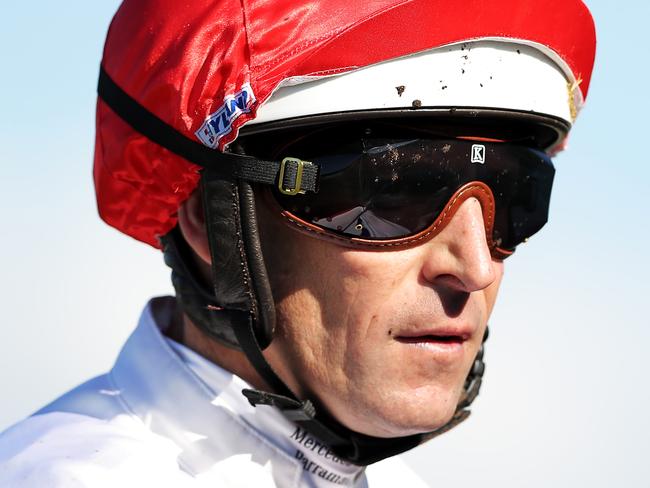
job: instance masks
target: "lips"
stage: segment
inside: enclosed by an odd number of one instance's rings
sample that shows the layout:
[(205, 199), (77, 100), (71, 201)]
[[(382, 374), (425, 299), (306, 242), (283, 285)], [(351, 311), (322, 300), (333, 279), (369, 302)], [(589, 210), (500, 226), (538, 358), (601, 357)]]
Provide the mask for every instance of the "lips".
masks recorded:
[(394, 338), (398, 341), (405, 343), (411, 343), (415, 344), (420, 343), (428, 343), (453, 344), (461, 344), (467, 340), (467, 338), (461, 335), (440, 335), (426, 334), (428, 335), (408, 336), (398, 336)]
[(447, 344), (458, 343), (462, 343), (466, 341), (472, 336), (474, 329), (470, 326), (458, 326), (454, 327), (418, 328), (417, 329), (398, 331), (393, 337), (400, 342), (409, 343), (430, 342), (449, 343)]
[(464, 345), (472, 336), (474, 329), (470, 326), (465, 325), (456, 327), (444, 327), (432, 329), (419, 328), (402, 331), (398, 331), (393, 336), (393, 340), (410, 348), (414, 348), (433, 355), (437, 360), (449, 363), (455, 362), (459, 360), (463, 357)]

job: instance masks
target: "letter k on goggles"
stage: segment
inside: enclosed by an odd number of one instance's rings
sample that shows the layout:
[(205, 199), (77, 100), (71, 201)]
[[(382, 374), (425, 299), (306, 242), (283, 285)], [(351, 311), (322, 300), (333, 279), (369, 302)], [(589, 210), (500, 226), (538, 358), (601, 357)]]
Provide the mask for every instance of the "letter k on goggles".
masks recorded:
[(281, 151), (282, 155), (295, 156), (320, 166), (319, 193), (288, 195), (286, 191), (275, 189), (274, 195), (285, 219), (304, 232), (332, 240), (351, 247), (380, 250), (413, 245), (433, 237), (441, 231), (464, 201), (473, 196), (481, 203), (487, 243), (494, 258), (503, 259), (513, 253), (516, 247), (542, 228), (547, 220), (552, 184), (555, 170), (550, 158), (541, 151), (517, 144), (463, 139), (430, 139), (417, 137), (412, 139), (362, 138), (342, 143), (338, 140), (318, 141), (301, 140)]

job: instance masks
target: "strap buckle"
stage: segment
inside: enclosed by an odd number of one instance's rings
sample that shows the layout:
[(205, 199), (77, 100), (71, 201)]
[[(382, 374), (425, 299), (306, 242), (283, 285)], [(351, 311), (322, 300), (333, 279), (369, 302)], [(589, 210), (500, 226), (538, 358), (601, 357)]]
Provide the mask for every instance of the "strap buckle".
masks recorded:
[[(297, 158), (290, 157), (286, 157), (281, 162), (278, 186), (280, 192), (286, 195), (304, 194), (306, 192), (301, 189), (303, 172), (305, 164), (311, 164), (310, 162), (304, 161)], [(284, 178), (286, 171), (286, 166), (288, 163), (292, 163), (296, 164), (296, 172), (294, 180), (290, 187), (285, 187), (284, 182)]]
[(275, 394), (258, 390), (247, 389), (243, 389), (242, 393), (248, 400), (252, 406), (263, 405), (273, 406), (281, 410), (288, 419), (296, 422), (312, 420), (316, 414), (316, 410), (311, 401), (307, 400), (303, 402), (289, 398), (285, 396)]

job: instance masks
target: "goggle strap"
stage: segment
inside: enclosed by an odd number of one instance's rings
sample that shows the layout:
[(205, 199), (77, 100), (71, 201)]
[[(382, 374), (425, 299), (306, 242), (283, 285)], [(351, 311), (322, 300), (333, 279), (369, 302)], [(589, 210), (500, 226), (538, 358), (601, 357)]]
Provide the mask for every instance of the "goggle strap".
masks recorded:
[[(196, 165), (211, 169), (222, 178), (229, 180), (242, 179), (252, 182), (278, 186), (293, 189), (300, 193), (318, 191), (319, 166), (303, 160), (301, 178), (297, 177), (298, 165), (294, 163), (289, 164), (285, 162), (262, 160), (253, 157), (223, 152), (208, 147), (185, 136), (137, 102), (116, 84), (101, 65), (98, 83), (98, 94), (100, 99), (118, 116), (135, 130), (160, 146)], [(281, 170), (283, 170), (283, 179), (279, 182)]]

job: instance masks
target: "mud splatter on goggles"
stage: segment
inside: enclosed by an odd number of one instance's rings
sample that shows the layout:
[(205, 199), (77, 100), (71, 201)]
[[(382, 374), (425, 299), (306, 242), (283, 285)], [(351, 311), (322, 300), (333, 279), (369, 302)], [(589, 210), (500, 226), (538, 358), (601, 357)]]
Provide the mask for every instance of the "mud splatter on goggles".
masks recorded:
[(550, 158), (543, 152), (524, 145), (471, 138), (427, 138), (418, 136), (401, 138), (374, 137), (370, 135), (349, 141), (313, 139), (308, 137), (282, 150), (282, 155), (292, 156), (285, 163), (299, 166), (301, 160), (309, 161), (320, 166), (319, 192), (294, 195), (291, 188), (277, 188), (272, 192), (284, 218), (302, 231), (335, 241), (348, 246), (373, 249), (390, 249), (400, 246), (414, 245), (439, 233), (466, 199), (473, 196), (481, 202), (487, 242), (494, 258), (502, 259), (512, 254), (516, 247), (542, 228), (547, 221), (552, 184), (555, 170)]

